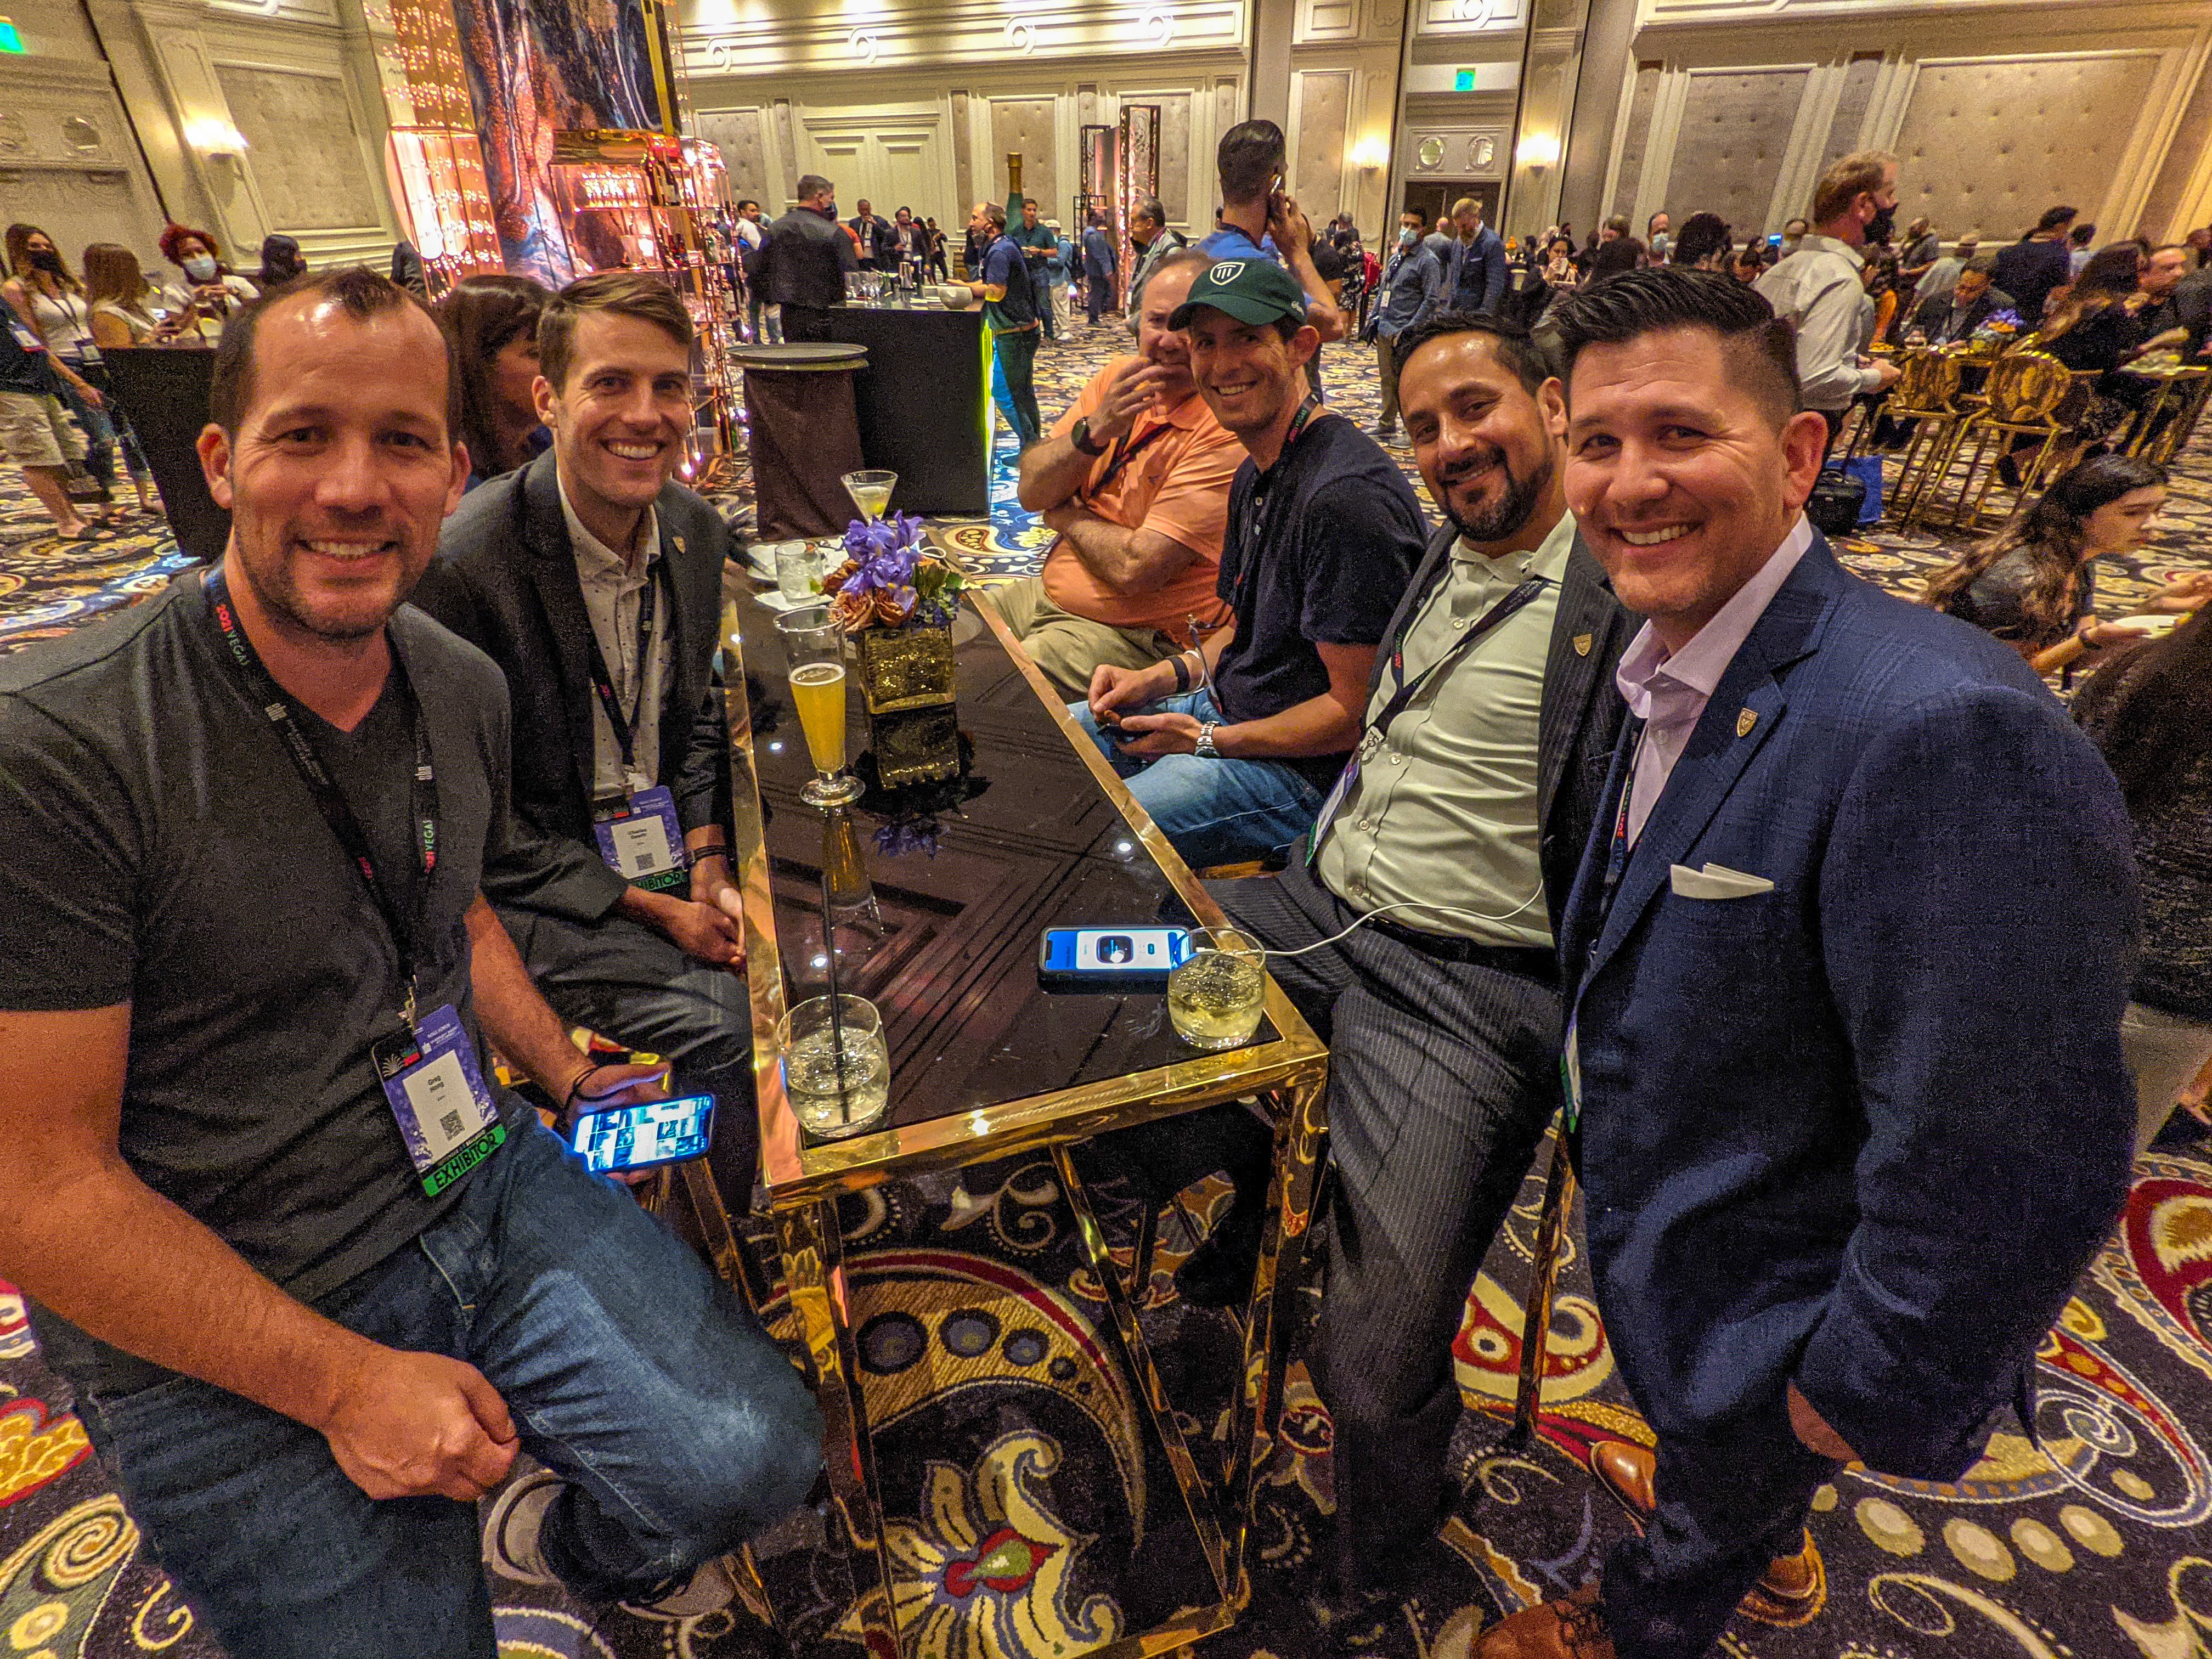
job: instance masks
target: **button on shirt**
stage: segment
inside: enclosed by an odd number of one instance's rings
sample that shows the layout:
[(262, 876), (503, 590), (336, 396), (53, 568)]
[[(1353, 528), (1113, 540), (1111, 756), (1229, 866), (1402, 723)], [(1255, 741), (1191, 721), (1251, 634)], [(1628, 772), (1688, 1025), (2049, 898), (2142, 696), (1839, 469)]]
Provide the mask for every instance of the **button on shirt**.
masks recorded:
[(1392, 911), (1390, 921), (1494, 946), (1549, 948), (1553, 941), (1542, 884), (1540, 849), (1538, 738), (1547, 663), (1560, 589), (1576, 532), (1572, 516), (1565, 514), (1538, 549), (1492, 558), (1459, 542), (1447, 568), (1402, 639), (1406, 675), (1414, 681), (1529, 574), (1548, 579), (1539, 596), (1492, 629), (1419, 690), (1383, 732), (1371, 726), (1389, 702), (1395, 682), (1387, 668), (1368, 708), (1359, 776), (1333, 820), (1316, 866), (1323, 884), (1363, 911), (1409, 900), (1507, 919), (1491, 921), (1427, 908)]
[(1790, 320), (1797, 330), (1796, 362), (1807, 407), (1832, 413), (1844, 410), (1857, 393), (1876, 390), (1881, 379), (1878, 368), (1857, 366), (1862, 333), (1862, 301), (1865, 297), (1860, 252), (1841, 240), (1811, 232), (1802, 238), (1798, 251), (1780, 261), (1759, 279), (1755, 288), (1780, 317)]
[(657, 596), (653, 628), (643, 664), (638, 660), (638, 623), (643, 592), (660, 556), (656, 517), (649, 507), (637, 533), (641, 556), (635, 567), (594, 536), (573, 512), (564, 485), (560, 486), (561, 501), (589, 620), (625, 715), (636, 710), (633, 764), (641, 781), (634, 784), (625, 775), (618, 738), (596, 693), (590, 697), (593, 727), (593, 797), (629, 794), (634, 787), (648, 787), (659, 778), (660, 713), (669, 684), (672, 638), (669, 601), (665, 588)]
[(1625, 652), (1617, 668), (1616, 682), (1632, 715), (1644, 722), (1632, 773), (1627, 837), (1632, 847), (1639, 836), (1722, 677), (1760, 617), (1811, 544), (1813, 528), (1802, 515), (1770, 559), (1678, 653), (1669, 655), (1648, 621)]

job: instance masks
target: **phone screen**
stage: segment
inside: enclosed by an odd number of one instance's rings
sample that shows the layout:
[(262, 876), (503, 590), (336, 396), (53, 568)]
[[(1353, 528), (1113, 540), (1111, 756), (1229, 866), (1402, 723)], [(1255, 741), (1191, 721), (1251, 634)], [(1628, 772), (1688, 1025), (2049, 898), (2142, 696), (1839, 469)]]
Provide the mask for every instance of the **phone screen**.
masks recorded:
[(1048, 970), (1078, 975), (1094, 974), (1119, 976), (1154, 973), (1163, 975), (1182, 961), (1189, 950), (1189, 935), (1186, 929), (1163, 927), (1092, 928), (1089, 929), (1053, 929), (1047, 932), (1044, 964)]
[(572, 1131), (571, 1145), (593, 1172), (602, 1173), (641, 1168), (705, 1155), (711, 1139), (714, 1097), (704, 1094), (617, 1107), (581, 1115)]

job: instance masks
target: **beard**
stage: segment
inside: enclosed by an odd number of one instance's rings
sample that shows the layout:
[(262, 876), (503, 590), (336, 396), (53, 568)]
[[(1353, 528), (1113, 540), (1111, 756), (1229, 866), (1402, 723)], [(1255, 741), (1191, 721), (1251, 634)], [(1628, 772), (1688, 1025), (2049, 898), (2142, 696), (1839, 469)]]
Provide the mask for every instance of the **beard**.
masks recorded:
[(248, 524), (236, 526), (234, 541), (239, 555), (239, 566), (264, 613), (294, 637), (307, 635), (333, 644), (353, 645), (380, 634), (421, 572), (411, 557), (404, 562), (413, 574), (380, 590), (368, 584), (319, 596), (311, 595), (303, 586), (280, 538), (256, 534), (257, 526)]
[[(1492, 452), (1492, 464), (1505, 475), (1505, 487), (1496, 501), (1470, 517), (1464, 517), (1450, 504), (1452, 480), (1440, 477), (1443, 488), (1438, 494), (1445, 513), (1469, 544), (1477, 545), (1500, 541), (1515, 535), (1527, 525), (1552, 482), (1555, 465), (1547, 453), (1538, 468), (1525, 478), (1516, 477), (1501, 452)], [(1480, 468), (1469, 467), (1462, 471), (1471, 471)]]

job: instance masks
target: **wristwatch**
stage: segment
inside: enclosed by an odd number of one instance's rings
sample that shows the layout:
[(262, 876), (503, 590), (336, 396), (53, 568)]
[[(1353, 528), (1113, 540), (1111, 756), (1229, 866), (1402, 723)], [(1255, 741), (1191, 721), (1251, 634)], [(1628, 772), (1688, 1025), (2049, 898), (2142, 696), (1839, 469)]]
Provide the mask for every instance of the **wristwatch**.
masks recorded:
[(1094, 442), (1091, 437), (1088, 416), (1083, 416), (1076, 421), (1069, 434), (1071, 442), (1079, 452), (1087, 456), (1095, 458), (1104, 453), (1108, 445)]
[(1201, 724), (1199, 734), (1196, 739), (1194, 752), (1197, 757), (1210, 759), (1222, 758), (1215, 744), (1213, 737), (1218, 723), (1206, 722)]

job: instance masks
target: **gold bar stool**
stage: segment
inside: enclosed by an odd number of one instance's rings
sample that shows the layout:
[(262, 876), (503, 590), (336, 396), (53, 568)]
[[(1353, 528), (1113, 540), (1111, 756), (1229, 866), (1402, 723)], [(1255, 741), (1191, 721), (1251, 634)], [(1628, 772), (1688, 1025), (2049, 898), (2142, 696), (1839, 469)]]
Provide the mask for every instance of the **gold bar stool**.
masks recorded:
[(2024, 347), (2004, 356), (1991, 368), (1985, 389), (1987, 406), (1963, 424), (1945, 461), (1945, 471), (1960, 448), (1972, 445), (1964, 477), (1959, 479), (1948, 523), (1971, 528), (1982, 523), (1984, 501), (1996, 477), (1992, 444), (2003, 454), (2013, 447), (2008, 440), (2025, 437), (2040, 441), (2014, 499), (2014, 510), (2041, 476), (2054, 449), (2067, 433), (2068, 424), (2059, 418), (2061, 410), (2073, 400), (2077, 380), (2054, 356)]
[(1915, 422), (1890, 495), (1888, 514), (1899, 528), (1908, 528), (1915, 518), (1929, 484), (1940, 474), (1940, 464), (1948, 458), (1952, 437), (1965, 416), (1957, 403), (1963, 368), (1956, 355), (1940, 349), (1916, 349), (1907, 352), (1900, 362), (1902, 378), (1892, 392), (1887, 411), (1893, 418)]

